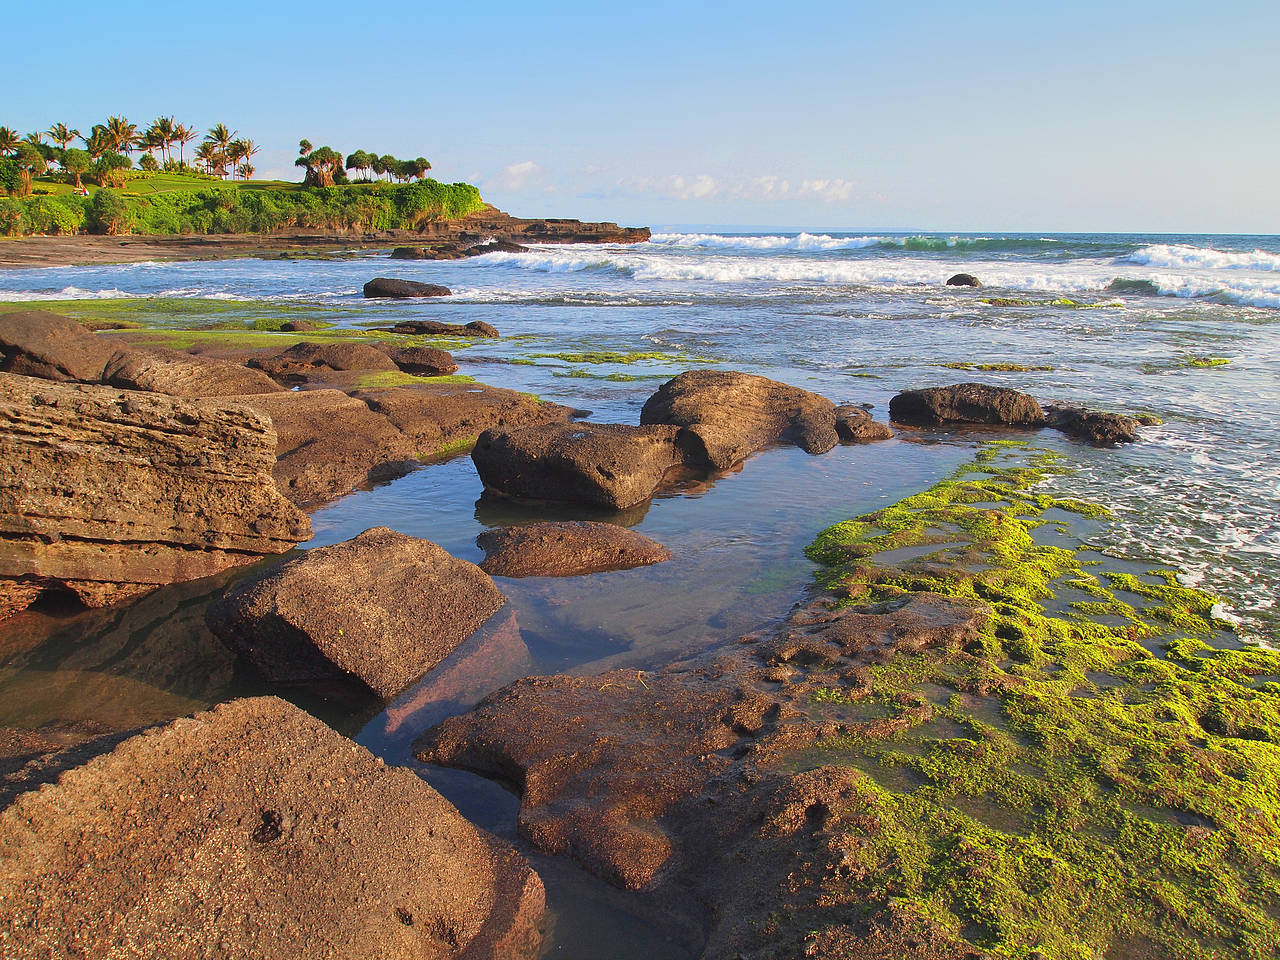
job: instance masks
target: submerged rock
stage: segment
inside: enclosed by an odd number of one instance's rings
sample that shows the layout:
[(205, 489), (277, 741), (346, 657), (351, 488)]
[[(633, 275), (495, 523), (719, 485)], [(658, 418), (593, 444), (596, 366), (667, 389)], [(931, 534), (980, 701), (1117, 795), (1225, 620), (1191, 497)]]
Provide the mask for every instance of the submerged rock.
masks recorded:
[(1137, 442), (1136, 430), (1140, 420), (1114, 413), (1096, 411), (1078, 407), (1046, 405), (1045, 410), (1048, 425), (1073, 438), (1086, 441), (1096, 446), (1108, 446), (1120, 443)]
[(448, 288), (440, 285), (394, 278), (376, 278), (364, 284), (363, 295), (367, 298), (391, 298), (398, 299), (448, 296), (452, 294)]
[(668, 471), (681, 465), (683, 458), (675, 442), (680, 428), (671, 425), (633, 426), (610, 424), (577, 423), (544, 425), (514, 430), (487, 430), (479, 436), (471, 457), (486, 488), (507, 497), (582, 502), (616, 510), (625, 509), (650, 498)]
[(952, 276), (946, 281), (946, 285), (953, 286), (982, 287), (982, 285), (978, 278), (968, 273), (959, 273)]
[(955, 385), (907, 391), (894, 396), (890, 402), (890, 418), (894, 421), (907, 424), (934, 425), (949, 423), (1000, 424), (1019, 426), (1042, 426), (1045, 422), (1045, 414), (1037, 400), (1016, 390), (976, 383), (962, 383)]
[(22, 795), (0, 815), (0, 952), (7, 958), (155, 956), (183, 960), (201, 957), (272, 957), (280, 960), (448, 958), (490, 960), (536, 957), (545, 898), (541, 883), (526, 861), (506, 843), (472, 826), (416, 773), (384, 762), (285, 701), (265, 697), (239, 700), (128, 739), (109, 753), (63, 775), (56, 785)]
[(398, 366), (387, 354), (367, 344), (345, 342), (323, 343), (299, 342), (275, 355), (250, 360), (249, 365), (264, 372), (274, 380), (287, 383), (306, 380), (308, 376), (321, 371), (394, 371)]
[(666, 548), (641, 534), (615, 524), (591, 522), (545, 522), (486, 531), (477, 538), (477, 543), (487, 554), (480, 568), (493, 576), (516, 577), (562, 577), (633, 568), (665, 561), (672, 555)]
[(184, 397), (218, 397), (246, 394), (278, 392), (283, 388), (262, 371), (219, 359), (197, 356), (179, 351), (150, 349), (146, 350), (126, 349), (115, 353), (103, 370), (103, 379), (110, 385), (124, 389), (149, 391)]
[(763, 377), (730, 371), (697, 370), (685, 372), (663, 384), (645, 404), (641, 414), (641, 424), (673, 424), (682, 428), (680, 442), (689, 464), (724, 471), (772, 442), (792, 442), (811, 454), (827, 453), (837, 442), (835, 405), (819, 395)]
[(225, 643), (252, 663), (268, 680), (291, 684), (358, 679), (381, 698), (391, 698), (435, 666), (504, 604), (504, 598), (487, 575), (470, 563), (455, 558), (433, 543), (377, 526), (346, 542), (310, 550), (244, 581), (208, 608), (207, 624)]
[(862, 407), (854, 405), (843, 405), (836, 408), (836, 430), (841, 441), (848, 443), (869, 443), (892, 438), (894, 434), (889, 426), (874, 420), (869, 412)]
[(73, 320), (47, 311), (32, 310), (0, 313), (0, 371), (26, 376), (58, 381), (100, 382), (105, 366), (119, 347), (118, 343), (106, 337), (98, 337)]
[(288, 550), (311, 535), (308, 519), (280, 495), (271, 477), (277, 438), (269, 420), (226, 400), (181, 398), (0, 374), (0, 479), (0, 611), (23, 607), (48, 588), (65, 588), (93, 607), (138, 595), (163, 584), (195, 579)]

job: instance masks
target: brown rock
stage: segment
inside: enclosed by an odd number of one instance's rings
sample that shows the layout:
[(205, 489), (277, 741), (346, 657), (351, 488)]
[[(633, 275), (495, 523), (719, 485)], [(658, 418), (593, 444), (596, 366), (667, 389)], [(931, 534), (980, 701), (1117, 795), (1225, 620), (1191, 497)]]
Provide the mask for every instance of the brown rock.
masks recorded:
[(831, 402), (815, 394), (767, 378), (730, 371), (686, 371), (661, 386), (642, 407), (641, 424), (673, 424), (684, 428), (680, 441), (690, 464), (720, 470), (727, 469), (756, 451), (779, 440), (793, 443), (812, 454), (824, 453), (836, 446), (835, 407)]
[(183, 397), (219, 397), (243, 394), (279, 392), (282, 388), (264, 373), (238, 364), (166, 349), (124, 349), (114, 354), (103, 371), (103, 380), (110, 385), (123, 389), (148, 391)]
[(540, 879), (510, 846), (471, 825), (421, 778), (407, 769), (391, 767), (283, 700), (264, 698), (241, 700), (136, 736), (62, 777), (56, 786), (24, 794), (0, 815), (0, 951), (7, 959), (147, 956), (178, 960), (214, 957), (269, 957), (285, 960), (417, 960), (422, 957), (502, 960), (537, 956), (544, 899)]
[(890, 419), (899, 423), (931, 425), (950, 423), (1000, 424), (1023, 426), (1039, 426), (1045, 423), (1045, 415), (1036, 399), (1015, 390), (976, 383), (963, 383), (955, 385), (908, 391), (896, 395), (890, 402)]
[(484, 321), (473, 321), (464, 325), (452, 324), (431, 320), (412, 320), (400, 322), (389, 328), (389, 332), (413, 335), (450, 335), (454, 336), (495, 338), (501, 336), (496, 328)]
[(364, 284), (363, 295), (367, 298), (389, 298), (398, 299), (448, 296), (452, 293), (448, 288), (440, 285), (394, 278), (376, 278)]
[(492, 325), (484, 321), (473, 321), (464, 325), (463, 329), (464, 335), (474, 337), (496, 338), (500, 336), (498, 330)]
[(74, 321), (51, 312), (34, 310), (0, 313), (0, 371), (58, 381), (99, 382), (108, 361), (120, 345), (108, 338), (99, 338)]
[(311, 321), (301, 320), (293, 320), (281, 324), (279, 328), (281, 332), (309, 332), (321, 329), (320, 325)]
[(888, 425), (875, 421), (867, 410), (855, 405), (843, 405), (836, 408), (836, 431), (841, 441), (848, 443), (868, 443), (892, 438), (894, 434)]
[(1095, 446), (1108, 446), (1120, 443), (1134, 442), (1138, 439), (1136, 430), (1140, 420), (1113, 413), (1096, 411), (1078, 407), (1046, 405), (1045, 409), (1048, 425), (1076, 439), (1084, 440)]
[(504, 598), (487, 575), (473, 565), (453, 557), (433, 543), (376, 526), (350, 541), (308, 551), (246, 580), (209, 607), (207, 621), (211, 629), (270, 680), (289, 684), (356, 678), (385, 700), (395, 695), (440, 662), (503, 605)]
[(416, 260), (432, 259), (427, 250), (421, 247), (411, 247), (404, 246), (394, 248), (390, 254), (390, 259)]
[(0, 553), (0, 595), (30, 601), (32, 588), (66, 587), (92, 606), (139, 594), (161, 584), (194, 579), (287, 550), (310, 535), (309, 521), (279, 494), (270, 476), (276, 441), (270, 422), (243, 407), (219, 399), (189, 400), (96, 386), (63, 384), (0, 373)]
[(669, 559), (671, 554), (665, 547), (636, 532), (614, 524), (591, 522), (545, 522), (486, 531), (477, 538), (477, 544), (487, 553), (481, 569), (492, 575), (516, 578), (539, 576), (561, 577), (624, 569), (653, 564)]
[(477, 244), (467, 248), (463, 252), (464, 257), (471, 257), (494, 253), (520, 253), (529, 252), (530, 248), (524, 245), (502, 240), (492, 240), (485, 243)]
[(458, 365), (451, 354), (446, 351), (429, 347), (402, 347), (391, 344), (380, 343), (375, 347), (393, 360), (398, 369), (411, 374), (433, 376), (450, 374), (458, 370)]
[(960, 273), (952, 276), (946, 281), (946, 285), (953, 286), (982, 287), (982, 285), (978, 278), (968, 273)]
[(273, 356), (251, 359), (248, 365), (263, 371), (274, 380), (286, 383), (304, 381), (309, 376), (321, 371), (393, 371), (397, 369), (395, 362), (383, 352), (367, 344), (337, 341), (332, 343), (300, 342)]
[(680, 429), (674, 426), (632, 426), (579, 423), (543, 425), (508, 431), (488, 430), (480, 435), (471, 456), (486, 488), (507, 497), (571, 501), (594, 504), (615, 510), (624, 509), (650, 498), (668, 471), (680, 465), (682, 458), (675, 441)]

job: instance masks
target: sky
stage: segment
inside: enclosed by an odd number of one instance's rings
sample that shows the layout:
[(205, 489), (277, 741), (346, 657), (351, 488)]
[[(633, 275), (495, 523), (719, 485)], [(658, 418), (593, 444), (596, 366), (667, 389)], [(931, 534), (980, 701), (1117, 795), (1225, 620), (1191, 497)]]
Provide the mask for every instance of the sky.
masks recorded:
[(1271, 2), (949, 3), (777, 2), (488, 2), (459, 4), (241, 3), (216, 4), (90, 3), (18, 4), (6, 12), (6, 77), (0, 89), (0, 123), (24, 133), (61, 121), (83, 130), (115, 113), (142, 125), (161, 114), (205, 129), (221, 121), (261, 145), (256, 176), (297, 179), (297, 141), (430, 159), (437, 180), (476, 182), (487, 200), (516, 215), (577, 217), (649, 225), (714, 224), (727, 228), (983, 230), (1280, 233), (1280, 3)]

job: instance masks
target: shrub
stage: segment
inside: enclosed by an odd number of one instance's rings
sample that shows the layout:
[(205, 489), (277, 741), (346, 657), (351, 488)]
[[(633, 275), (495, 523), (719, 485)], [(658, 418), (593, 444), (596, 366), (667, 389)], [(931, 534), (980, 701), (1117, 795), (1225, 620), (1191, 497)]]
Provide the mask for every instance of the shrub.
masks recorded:
[(21, 175), (19, 166), (16, 160), (10, 157), (0, 157), (0, 191), (10, 195), (17, 193), (21, 185)]
[(127, 234), (132, 231), (134, 220), (130, 202), (113, 190), (104, 188), (98, 191), (91, 200), (89, 212), (89, 225), (92, 232), (113, 235)]

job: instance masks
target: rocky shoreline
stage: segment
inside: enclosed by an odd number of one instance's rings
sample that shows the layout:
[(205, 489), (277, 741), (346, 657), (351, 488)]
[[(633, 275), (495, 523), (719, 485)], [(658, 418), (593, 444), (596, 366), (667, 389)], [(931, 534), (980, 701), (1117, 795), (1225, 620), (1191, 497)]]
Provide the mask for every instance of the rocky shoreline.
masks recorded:
[[(0, 477), (0, 616), (56, 593), (99, 607), (254, 562), (258, 569), (214, 583), (204, 619), (238, 665), (265, 681), (386, 702), (419, 683), (468, 683), (469, 656), (528, 664), (496, 577), (574, 577), (668, 560), (664, 546), (609, 524), (541, 523), (493, 532), (479, 569), (427, 541), (376, 527), (344, 542), (271, 561), (311, 535), (306, 511), (465, 447), (489, 494), (540, 511), (558, 502), (623, 510), (787, 444), (818, 458), (838, 446), (973, 426), (1008, 440), (927, 493), (831, 528), (810, 549), (821, 580), (784, 621), (655, 670), (524, 677), (420, 735), (417, 757), (498, 778), (519, 794), (521, 840), (657, 902), (708, 958), (820, 956), (844, 958), (1069, 957), (1088, 950), (1135, 958), (1217, 946), (1210, 891), (1230, 891), (1233, 927), (1265, 939), (1270, 888), (1257, 882), (1254, 815), (1219, 773), (1272, 784), (1269, 762), (1238, 751), (1236, 741), (1272, 740), (1275, 691), (1251, 682), (1280, 672), (1280, 659), (1262, 652), (1193, 652), (1189, 638), (1219, 633), (1207, 597), (1168, 581), (1098, 575), (1066, 549), (1033, 538), (1055, 513), (1089, 513), (1089, 506), (1031, 494), (1043, 468), (1024, 447), (1029, 430), (1048, 428), (1099, 446), (1138, 439), (1137, 418), (1046, 404), (1016, 390), (971, 383), (898, 393), (887, 423), (790, 384), (729, 370), (690, 370), (660, 384), (634, 424), (587, 423), (582, 412), (487, 384), (446, 382), (456, 363), (440, 348), (353, 339), (265, 348), (161, 350), (130, 334), (96, 335), (55, 314), (0, 314), (0, 411), (5, 470)], [(283, 700), (252, 696), (143, 732), (6, 730), (0, 738), (0, 944), (6, 957), (127, 955), (138, 948), (175, 957), (263, 952), (281, 956), (534, 957), (545, 926), (543, 884), (521, 853), (466, 821), (413, 771), (390, 766)], [(1005, 861), (1039, 858), (1063, 886), (1029, 905)], [(1064, 612), (1046, 607), (1059, 582), (1087, 598)], [(1094, 919), (1066, 915), (1095, 888)], [(1114, 847), (1131, 869), (1107, 874), (1104, 855)], [(1169, 753), (1195, 752), (1199, 766), (1170, 768)], [(438, 378), (370, 387), (369, 376)], [(1173, 810), (1175, 828), (1132, 811)], [(899, 774), (915, 782), (914, 794), (889, 788)], [(1169, 893), (1134, 913), (1155, 884)], [(488, 622), (484, 651), (465, 645)], [(1095, 821), (1107, 836), (1079, 841)]]

